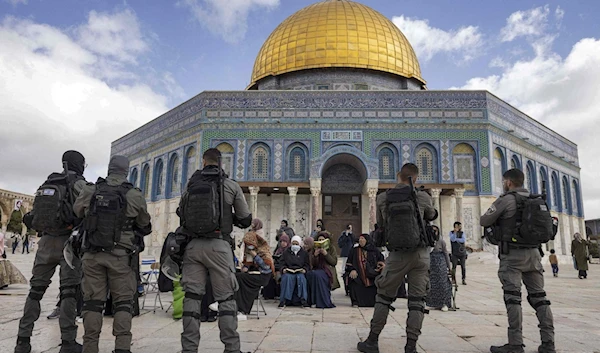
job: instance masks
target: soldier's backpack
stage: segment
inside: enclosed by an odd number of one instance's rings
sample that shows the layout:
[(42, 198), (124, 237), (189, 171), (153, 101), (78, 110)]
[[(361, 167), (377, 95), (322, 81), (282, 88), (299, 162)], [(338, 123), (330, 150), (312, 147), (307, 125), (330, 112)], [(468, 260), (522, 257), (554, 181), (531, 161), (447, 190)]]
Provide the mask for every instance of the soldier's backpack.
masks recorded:
[(419, 215), (416, 205), (416, 201), (410, 187), (394, 188), (386, 191), (386, 223), (385, 232), (386, 246), (388, 250), (410, 250), (423, 246), (423, 238), (418, 219)]
[(84, 177), (72, 175), (72, 180), (70, 180), (69, 175), (65, 173), (52, 173), (44, 183), (37, 190), (35, 196), (33, 210), (27, 217), (32, 216), (31, 221), (31, 228), (39, 232), (54, 234), (62, 232), (71, 228), (76, 218), (73, 212), (72, 201), (69, 194), (72, 190), (74, 183)]
[(86, 244), (83, 245), (93, 251), (112, 251), (121, 238), (121, 232), (131, 229), (133, 222), (126, 217), (126, 212), (127, 202), (126, 195), (129, 190), (133, 188), (133, 185), (127, 182), (117, 186), (108, 185), (104, 178), (99, 178), (96, 184), (96, 189), (91, 199), (88, 213), (83, 223), (84, 230), (86, 231)]
[(212, 175), (208, 175), (207, 171), (196, 172), (189, 182), (186, 190), (182, 196), (180, 207), (181, 226), (187, 231), (198, 237), (216, 237), (220, 236), (219, 230), (220, 228), (221, 211), (220, 204), (221, 204), (220, 193), (222, 180), (219, 174)]
[(516, 234), (513, 239), (508, 240), (512, 243), (528, 245), (537, 245), (545, 243), (554, 239), (556, 234), (554, 230), (552, 217), (543, 195), (538, 195), (532, 194), (529, 196), (523, 196), (515, 192), (513, 195), (515, 196), (517, 205), (516, 218)]

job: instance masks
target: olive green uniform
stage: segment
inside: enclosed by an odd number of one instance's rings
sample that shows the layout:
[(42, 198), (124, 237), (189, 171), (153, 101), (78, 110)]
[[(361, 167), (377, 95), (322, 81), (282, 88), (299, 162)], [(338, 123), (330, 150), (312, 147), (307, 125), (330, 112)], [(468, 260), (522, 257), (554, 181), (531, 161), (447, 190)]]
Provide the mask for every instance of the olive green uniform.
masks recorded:
[[(371, 335), (378, 337), (386, 324), (391, 304), (396, 300), (397, 292), (405, 277), (408, 276), (408, 314), (406, 331), (408, 339), (416, 341), (421, 333), (425, 310), (425, 302), (429, 289), (429, 268), (430, 264), (429, 249), (425, 247), (410, 251), (391, 251), (386, 260), (386, 265), (381, 274), (376, 279), (377, 294), (373, 317), (371, 321)], [(436, 211), (432, 205), (432, 198), (424, 191), (417, 191), (417, 199), (422, 217), (427, 220), (435, 219)], [(376, 204), (377, 208), (377, 223), (385, 228), (387, 217), (386, 200), (387, 196), (384, 192), (377, 196)], [(396, 188), (410, 187), (404, 184), (398, 184)]]
[[(78, 258), (73, 261), (74, 268), (69, 267), (65, 261), (63, 254), (64, 245), (70, 236), (72, 230), (66, 230), (61, 234), (52, 234), (44, 233), (39, 241), (30, 282), (30, 291), (25, 303), (23, 317), (20, 319), (18, 337), (31, 337), (35, 321), (39, 318), (41, 310), (40, 301), (51, 282), (57, 266), (60, 266), (60, 294), (61, 298), (59, 323), (62, 341), (74, 341), (77, 335), (76, 317), (77, 313), (77, 303), (76, 299), (77, 289), (81, 282), (81, 263)], [(86, 180), (79, 180), (73, 184), (73, 196), (77, 197), (86, 184)]]
[[(85, 252), (82, 259), (84, 276), (82, 285), (84, 296), (83, 316), (85, 333), (83, 339), (83, 353), (99, 353), (99, 338), (101, 331), (103, 317), (102, 313), (109, 289), (112, 297), (114, 318), (113, 323), (113, 334), (115, 338), (115, 350), (129, 352), (132, 338), (131, 332), (132, 310), (133, 300), (137, 285), (136, 277), (131, 265), (131, 253), (134, 248), (134, 234), (133, 229), (121, 232), (121, 238), (112, 252)], [(134, 227), (147, 228), (150, 223), (150, 216), (147, 211), (147, 205), (141, 190), (132, 187), (126, 194), (127, 203), (125, 215), (128, 219), (134, 219)], [(86, 213), (96, 189), (95, 185), (87, 185), (75, 203), (74, 210), (77, 216), (83, 217)], [(126, 176), (121, 174), (110, 174), (106, 179), (108, 186), (117, 186), (127, 182)]]
[[(500, 263), (498, 275), (503, 288), (508, 317), (508, 340), (510, 345), (519, 346), (523, 344), (522, 329), (522, 309), (521, 305), (522, 297), (521, 293), (522, 281), (526, 288), (528, 293), (527, 300), (536, 311), (542, 342), (554, 342), (554, 336), (553, 317), (549, 301), (544, 290), (543, 267), (541, 263), (541, 254), (537, 247), (529, 246), (521, 246), (509, 244), (507, 250), (499, 252)], [(507, 193), (498, 198), (480, 219), (481, 226), (486, 227), (497, 225), (502, 229), (516, 217), (517, 205), (515, 196)], [(529, 196), (529, 191), (523, 188), (514, 190), (524, 197)]]

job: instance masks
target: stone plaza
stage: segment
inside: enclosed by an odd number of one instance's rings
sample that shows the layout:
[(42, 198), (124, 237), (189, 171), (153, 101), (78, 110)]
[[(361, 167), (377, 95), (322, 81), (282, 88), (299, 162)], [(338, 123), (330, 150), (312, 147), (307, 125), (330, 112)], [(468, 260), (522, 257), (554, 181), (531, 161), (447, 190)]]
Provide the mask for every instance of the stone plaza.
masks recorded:
[[(337, 308), (329, 309), (306, 309), (294, 307), (280, 309), (273, 300), (264, 301), (267, 315), (260, 313), (260, 319), (248, 315), (248, 320), (239, 322), (242, 350), (260, 353), (291, 352), (357, 352), (356, 343), (368, 335), (373, 308), (353, 308), (341, 289), (332, 293)], [(419, 341), (419, 352), (488, 352), (491, 344), (505, 344), (507, 322), (500, 284), (496, 274), (497, 266), (489, 253), (474, 253), (468, 258), (468, 286), (460, 286), (457, 295), (458, 312), (431, 311), (425, 318), (423, 333)], [(587, 353), (600, 352), (600, 306), (597, 299), (600, 288), (600, 266), (591, 265), (588, 280), (579, 280), (571, 265), (562, 265), (559, 278), (553, 278), (548, 265), (546, 275), (546, 290), (552, 303), (555, 322), (557, 352)], [(154, 294), (149, 294), (142, 315), (133, 319), (133, 353), (181, 352), (180, 337), (182, 322), (171, 319), (171, 313), (158, 308), (155, 313), (146, 306), (154, 304)], [(0, 292), (0, 353), (12, 352), (16, 341), (18, 323), (29, 285), (12, 285)], [(55, 353), (59, 352), (60, 334), (57, 320), (48, 320), (45, 316), (52, 311), (57, 301), (58, 287), (58, 271), (42, 302), (42, 315), (35, 325), (32, 339), (33, 353)], [(380, 340), (380, 350), (385, 353), (402, 352), (405, 342), (406, 299), (398, 299), (394, 304), (397, 310), (391, 313)], [(523, 301), (525, 352), (537, 352), (539, 336), (534, 310)], [(199, 351), (205, 353), (223, 352), (217, 322), (201, 324), (202, 337)], [(112, 332), (112, 318), (105, 318), (99, 352), (110, 353), (114, 347)], [(30, 279), (34, 255), (9, 255), (9, 259)], [(170, 305), (171, 293), (161, 293), (164, 310)], [(83, 327), (80, 322), (77, 341), (81, 342)]]

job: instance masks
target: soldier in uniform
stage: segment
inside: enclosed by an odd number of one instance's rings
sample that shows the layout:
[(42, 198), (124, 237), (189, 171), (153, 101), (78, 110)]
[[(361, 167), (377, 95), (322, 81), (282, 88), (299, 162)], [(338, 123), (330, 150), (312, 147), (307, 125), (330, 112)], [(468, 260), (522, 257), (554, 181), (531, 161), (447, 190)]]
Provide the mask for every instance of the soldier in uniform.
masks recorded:
[[(133, 269), (132, 258), (135, 248), (135, 232), (146, 235), (151, 233), (150, 216), (147, 211), (146, 201), (140, 189), (134, 188), (127, 180), (129, 161), (127, 157), (115, 155), (110, 159), (107, 179), (99, 179), (96, 185), (87, 185), (75, 202), (74, 210), (77, 216), (85, 217), (83, 226), (87, 233), (82, 246), (84, 254), (82, 259), (84, 276), (82, 285), (84, 294), (83, 316), (85, 333), (83, 337), (83, 353), (97, 353), (103, 318), (102, 314), (109, 289), (112, 297), (114, 318), (113, 323), (113, 334), (115, 338), (115, 353), (129, 353), (132, 339), (131, 328), (134, 295), (137, 288), (137, 280)], [(123, 222), (113, 222), (101, 213), (94, 215), (94, 209), (98, 207), (98, 195), (105, 190), (122, 190), (126, 201), (122, 210)], [(96, 232), (107, 230), (121, 234), (112, 249), (99, 248), (93, 237)], [(114, 239), (108, 239), (109, 245)]]
[[(376, 301), (369, 335), (366, 341), (358, 343), (358, 350), (367, 353), (378, 353), (378, 338), (387, 321), (388, 314), (392, 304), (396, 299), (398, 290), (406, 275), (408, 275), (408, 314), (406, 331), (407, 335), (407, 342), (405, 348), (405, 353), (416, 353), (416, 343), (420, 334), (425, 311), (425, 300), (428, 294), (429, 286), (429, 271), (430, 263), (429, 250), (424, 243), (423, 246), (415, 250), (392, 250), (386, 260), (385, 265), (380, 275), (375, 280), (377, 291)], [(433, 208), (431, 196), (424, 191), (418, 190), (416, 195), (422, 218), (428, 221), (433, 220), (437, 217), (437, 211)], [(418, 167), (410, 162), (403, 166), (398, 174), (398, 183), (395, 188), (410, 188), (409, 177), (415, 182), (418, 177)], [(377, 224), (385, 229), (387, 221), (387, 193), (382, 193), (377, 196), (376, 205)]]
[[(539, 353), (555, 353), (553, 318), (550, 302), (546, 297), (544, 286), (543, 267), (541, 263), (541, 254), (539, 250), (539, 245), (520, 245), (509, 243), (501, 243), (499, 254), (500, 262), (498, 274), (504, 293), (504, 298), (508, 315), (508, 344), (501, 346), (492, 346), (489, 350), (493, 353), (523, 353), (522, 323), (521, 290), (523, 280), (528, 293), (527, 300), (535, 310), (539, 323), (542, 344), (538, 349)], [(494, 226), (502, 233), (501, 239), (512, 238), (516, 233), (517, 202), (514, 192), (525, 197), (529, 197), (529, 191), (523, 187), (524, 179), (524, 173), (517, 169), (511, 169), (503, 174), (503, 186), (505, 193), (498, 198), (481, 218), (479, 223), (484, 227)]]
[[(65, 261), (63, 254), (63, 247), (71, 234), (74, 224), (65, 224), (63, 230), (40, 232), (41, 236), (32, 271), (33, 275), (30, 282), (31, 288), (24, 307), (24, 314), (19, 323), (19, 330), (15, 353), (29, 353), (31, 349), (30, 341), (35, 321), (40, 317), (40, 301), (49, 285), (58, 265), (60, 265), (60, 314), (59, 323), (62, 341), (60, 353), (81, 352), (81, 345), (75, 341), (77, 334), (76, 316), (77, 308), (76, 294), (81, 281), (81, 261), (73, 262), (74, 268), (69, 267)], [(86, 184), (83, 174), (85, 166), (85, 160), (83, 155), (76, 151), (66, 151), (62, 157), (62, 161), (67, 163), (69, 178), (69, 192), (73, 194), (64, 201), (69, 203), (77, 197)], [(49, 208), (37, 209), (34, 204), (34, 210), (23, 218), (27, 227), (33, 229), (33, 218), (42, 216)], [(61, 173), (52, 173), (45, 184), (51, 183), (51, 179), (60, 179)], [(50, 210), (53, 218), (56, 214), (55, 210)], [(72, 203), (69, 210), (72, 214)], [(37, 205), (41, 208), (41, 202)], [(34, 217), (33, 213), (38, 213)]]
[(230, 244), (233, 227), (248, 228), (251, 223), (252, 217), (239, 184), (225, 176), (222, 180), (224, 195), (220, 198), (224, 201), (222, 219), (216, 231), (209, 234), (196, 234), (191, 231), (192, 223), (206, 222), (200, 218), (207, 217), (206, 207), (219, 207), (217, 200), (210, 205), (199, 205), (205, 198), (192, 200), (191, 195), (188, 204), (184, 202), (191, 190), (195, 190), (197, 185), (207, 183), (218, 184), (219, 162), (221, 155), (219, 150), (212, 148), (203, 153), (203, 169), (196, 171), (190, 179), (178, 210), (181, 221), (183, 232), (190, 235), (191, 239), (186, 248), (183, 256), (182, 283), (185, 293), (183, 313), (183, 331), (181, 337), (182, 353), (197, 353), (200, 339), (201, 308), (208, 274), (212, 283), (214, 298), (218, 301), (220, 338), (224, 345), (226, 353), (240, 353), (240, 339), (237, 330), (237, 307), (234, 294), (238, 289), (233, 254)]

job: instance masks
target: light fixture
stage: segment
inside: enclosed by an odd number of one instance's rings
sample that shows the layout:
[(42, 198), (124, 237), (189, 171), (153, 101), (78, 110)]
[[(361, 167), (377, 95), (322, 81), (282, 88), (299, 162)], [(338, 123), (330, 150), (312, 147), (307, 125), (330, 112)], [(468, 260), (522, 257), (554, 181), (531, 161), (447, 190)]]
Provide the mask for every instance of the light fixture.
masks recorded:
[(273, 191), (279, 191), (279, 188), (275, 187), (274, 186)]

